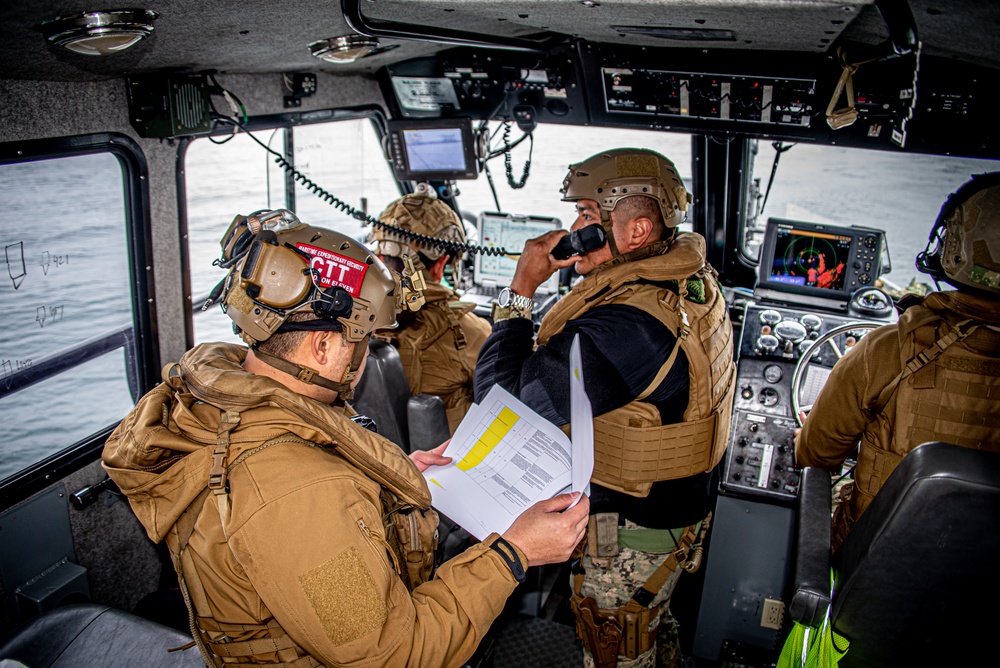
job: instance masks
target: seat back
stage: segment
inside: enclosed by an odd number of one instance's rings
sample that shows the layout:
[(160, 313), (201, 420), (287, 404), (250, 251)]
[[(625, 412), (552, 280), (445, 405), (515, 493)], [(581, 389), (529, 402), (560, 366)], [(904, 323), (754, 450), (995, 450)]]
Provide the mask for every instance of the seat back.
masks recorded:
[(394, 346), (382, 340), (372, 339), (369, 344), (369, 355), (364, 373), (355, 390), (355, 399), (350, 403), (358, 413), (374, 419), (379, 433), (402, 448), (407, 454), (417, 449), (428, 450), (441, 444), (450, 437), (447, 413), (443, 402), (438, 396), (419, 394), (411, 397), (409, 385), (398, 352)]
[(409, 431), (407, 412), (407, 403), (410, 397), (409, 385), (398, 352), (390, 343), (372, 338), (369, 344), (369, 354), (363, 375), (355, 389), (354, 400), (350, 403), (358, 413), (373, 418), (380, 434), (398, 445), (406, 452), (410, 452)]
[(173, 629), (123, 611), (96, 604), (83, 604), (58, 607), (28, 622), (17, 630), (0, 645), (0, 660), (18, 661), (31, 668), (69, 668), (81, 666), (100, 666), (104, 668), (130, 668), (137, 666), (156, 668), (185, 668), (204, 667), (205, 663), (197, 648), (178, 649), (190, 643), (192, 637)]
[(832, 559), (835, 581), (831, 618), (834, 630), (851, 640), (851, 647), (840, 667), (914, 666), (933, 665), (966, 666), (985, 665), (997, 654), (993, 643), (1000, 600), (1000, 453), (989, 453), (937, 442), (921, 445), (908, 454), (888, 479)]

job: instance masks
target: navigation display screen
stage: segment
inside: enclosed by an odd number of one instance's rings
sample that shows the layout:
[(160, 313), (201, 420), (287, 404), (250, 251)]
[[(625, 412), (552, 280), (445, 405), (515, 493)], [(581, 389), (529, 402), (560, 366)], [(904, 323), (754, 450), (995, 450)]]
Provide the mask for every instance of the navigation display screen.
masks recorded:
[(881, 255), (884, 244), (884, 232), (878, 229), (854, 225), (847, 227), (829, 224), (773, 218), (768, 219), (761, 251), (755, 294), (762, 298), (841, 310), (845, 309), (853, 293), (859, 289), (875, 285), (881, 273)]
[(461, 128), (423, 128), (403, 131), (407, 163), (411, 172), (432, 172), (458, 170), (464, 170), (466, 166), (465, 148)]
[[(561, 228), (561, 221), (557, 218), (551, 218), (484, 212), (480, 217), (480, 236), (482, 244), (487, 247), (503, 248), (512, 253), (521, 253), (527, 240)], [(476, 255), (475, 273), (477, 285), (509, 286), (517, 264), (517, 260), (507, 257), (481, 253)], [(548, 294), (558, 291), (558, 271), (538, 287), (538, 292)]]
[(770, 282), (803, 287), (809, 287), (840, 292), (844, 289), (845, 273), (853, 240), (853, 236), (799, 229), (789, 225), (778, 225), (769, 277)]
[(476, 135), (473, 130), (471, 118), (452, 118), (405, 120), (390, 120), (387, 127), (386, 146), (387, 154), (395, 176), (401, 181), (414, 180), (427, 180), (476, 179), (479, 172)]

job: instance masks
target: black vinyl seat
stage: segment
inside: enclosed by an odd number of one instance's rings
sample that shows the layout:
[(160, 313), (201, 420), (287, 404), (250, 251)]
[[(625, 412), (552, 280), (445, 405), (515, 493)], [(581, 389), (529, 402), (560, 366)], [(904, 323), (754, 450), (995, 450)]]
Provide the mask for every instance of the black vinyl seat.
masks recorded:
[[(995, 665), (994, 635), (1000, 616), (1000, 455), (937, 442), (920, 445), (907, 455), (888, 479), (835, 554), (830, 558), (830, 475), (825, 470), (804, 468), (800, 495), (794, 590), (789, 610), (792, 619), (815, 628), (821, 624), (829, 605), (832, 628), (850, 641), (850, 649), (840, 664), (841, 668), (896, 666), (966, 666)], [(830, 567), (834, 573), (834, 595), (830, 597)]]
[(116, 609), (94, 604), (83, 604), (58, 607), (27, 622), (12, 633), (0, 647), (0, 660), (7, 659), (20, 662), (29, 668), (77, 668), (87, 666), (106, 668), (133, 668), (140, 665), (145, 668), (204, 667), (205, 663), (197, 648), (167, 652), (191, 642), (191, 637), (174, 629)]
[[(355, 399), (350, 403), (356, 411), (373, 419), (380, 434), (398, 445), (406, 452), (431, 449), (450, 439), (450, 431), (444, 403), (439, 397), (427, 394), (410, 395), (410, 389), (398, 351), (388, 342), (372, 338), (369, 344), (369, 355), (364, 373), (355, 390)], [(439, 529), (439, 563), (461, 553), (469, 543), (470, 534), (445, 516), (441, 514)]]
[(390, 343), (373, 338), (369, 344), (369, 355), (364, 373), (355, 390), (355, 397), (351, 404), (358, 413), (374, 419), (379, 433), (402, 448), (407, 453), (417, 449), (425, 450), (438, 446), (450, 437), (445, 406), (439, 397), (423, 394), (411, 396), (408, 382), (397, 350)]

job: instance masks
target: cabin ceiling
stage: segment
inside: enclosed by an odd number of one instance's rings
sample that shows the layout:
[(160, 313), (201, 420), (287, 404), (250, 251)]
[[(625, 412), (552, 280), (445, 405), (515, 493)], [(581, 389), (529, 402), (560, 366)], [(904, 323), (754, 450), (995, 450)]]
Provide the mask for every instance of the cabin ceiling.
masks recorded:
[[(0, 5), (0, 78), (58, 81), (98, 80), (129, 73), (160, 72), (280, 73), (285, 72), (370, 73), (387, 63), (429, 54), (449, 46), (438, 43), (382, 39), (382, 45), (397, 48), (345, 65), (328, 64), (311, 56), (308, 45), (317, 40), (353, 33), (345, 20), (340, 0), (141, 0), (118, 2), (67, 0), (11, 0)], [(722, 49), (742, 48), (821, 53), (843, 40), (874, 44), (885, 40), (888, 33), (873, 0), (854, 2), (826, 0), (535, 0), (360, 0), (361, 12), (370, 19), (455, 29), (485, 35), (528, 37), (549, 33), (593, 41), (635, 45)], [(1000, 25), (1000, 2), (978, 0), (913, 0), (910, 4), (925, 52), (1000, 69), (997, 29)], [(153, 35), (126, 52), (102, 58), (74, 54), (49, 46), (37, 27), (42, 21), (79, 12), (129, 7), (158, 11)], [(655, 37), (621, 30), (625, 28), (678, 28), (688, 39)], [(728, 41), (690, 39), (691, 30), (727, 31)]]

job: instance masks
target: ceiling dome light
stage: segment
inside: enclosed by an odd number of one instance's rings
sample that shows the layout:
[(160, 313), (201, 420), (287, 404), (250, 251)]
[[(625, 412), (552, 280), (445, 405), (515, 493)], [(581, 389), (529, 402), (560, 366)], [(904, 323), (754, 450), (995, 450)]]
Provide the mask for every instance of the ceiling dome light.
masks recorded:
[(377, 38), (356, 34), (330, 38), (311, 43), (309, 47), (312, 55), (327, 62), (341, 64), (351, 63), (359, 59), (387, 51), (399, 45), (389, 45), (381, 48)]
[(123, 9), (121, 10), (103, 10), (56, 18), (42, 23), (38, 27), (51, 43), (79, 54), (95, 56), (105, 56), (124, 51), (151, 34), (153, 30), (152, 21), (158, 17), (157, 13), (151, 10), (139, 9)]

